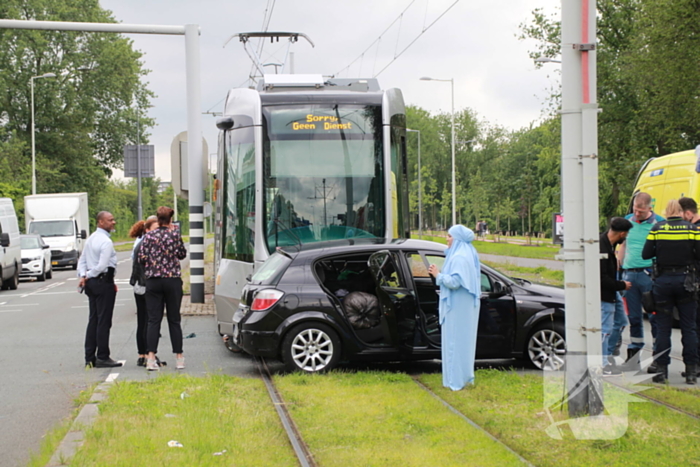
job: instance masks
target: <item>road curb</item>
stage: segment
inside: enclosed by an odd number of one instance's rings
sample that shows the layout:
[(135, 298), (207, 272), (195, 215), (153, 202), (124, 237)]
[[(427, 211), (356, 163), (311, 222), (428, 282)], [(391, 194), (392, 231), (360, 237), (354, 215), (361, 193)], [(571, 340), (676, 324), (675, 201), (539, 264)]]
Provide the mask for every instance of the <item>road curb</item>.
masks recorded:
[(99, 403), (106, 398), (107, 393), (114, 381), (100, 383), (95, 389), (89, 401), (83, 406), (78, 415), (73, 421), (69, 430), (46, 465), (46, 467), (55, 467), (69, 465), (72, 458), (84, 442), (85, 432), (92, 425), (99, 415)]

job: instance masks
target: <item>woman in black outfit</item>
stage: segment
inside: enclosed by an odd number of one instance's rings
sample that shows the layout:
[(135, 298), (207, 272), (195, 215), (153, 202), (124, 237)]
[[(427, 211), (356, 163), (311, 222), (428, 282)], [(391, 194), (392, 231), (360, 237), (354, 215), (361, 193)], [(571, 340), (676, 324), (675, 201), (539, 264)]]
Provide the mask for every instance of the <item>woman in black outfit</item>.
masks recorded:
[(137, 328), (136, 333), (137, 349), (139, 356), (137, 362), (137, 366), (146, 367), (146, 355), (147, 351), (146, 336), (148, 317), (145, 295), (145, 277), (142, 265), (137, 260), (141, 242), (145, 234), (151, 230), (157, 228), (157, 216), (150, 216), (144, 221), (138, 221), (130, 229), (129, 236), (135, 239), (132, 252), (132, 272), (130, 283), (134, 289), (134, 295), (137, 308)]

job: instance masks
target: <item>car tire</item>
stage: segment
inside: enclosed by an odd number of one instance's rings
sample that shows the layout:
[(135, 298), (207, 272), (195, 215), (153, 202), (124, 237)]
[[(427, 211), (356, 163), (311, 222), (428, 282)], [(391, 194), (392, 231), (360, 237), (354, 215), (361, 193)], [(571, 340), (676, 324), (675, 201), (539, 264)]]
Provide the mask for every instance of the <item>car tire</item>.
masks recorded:
[(525, 356), (529, 364), (538, 369), (545, 371), (553, 371), (562, 369), (564, 365), (566, 349), (565, 330), (562, 323), (554, 321), (537, 326), (528, 337), (525, 350)]
[(18, 288), (19, 280), (19, 269), (17, 265), (15, 265), (15, 271), (13, 276), (9, 279), (3, 283), (3, 289), (15, 290)]
[(326, 372), (334, 368), (340, 359), (341, 349), (340, 341), (336, 332), (327, 325), (316, 322), (308, 322), (296, 326), (286, 334), (282, 344), (282, 360), (289, 372), (302, 372), (311, 373)]
[(73, 270), (77, 270), (77, 265), (78, 267), (77, 263), (75, 264), (74, 264), (71, 266)]
[(37, 277), (37, 281), (42, 282), (46, 280), (46, 269), (45, 271), (46, 266), (44, 262), (42, 265), (42, 271), (40, 275), (38, 276)]
[(50, 267), (50, 268), (46, 273), (46, 278), (48, 279), (52, 279), (52, 267)]

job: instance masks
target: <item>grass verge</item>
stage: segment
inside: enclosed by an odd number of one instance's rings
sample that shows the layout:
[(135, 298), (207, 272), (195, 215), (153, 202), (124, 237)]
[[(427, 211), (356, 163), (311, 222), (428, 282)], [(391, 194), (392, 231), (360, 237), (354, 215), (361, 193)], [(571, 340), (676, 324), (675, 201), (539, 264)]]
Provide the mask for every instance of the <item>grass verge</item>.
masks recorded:
[(88, 388), (81, 391), (74, 401), (75, 407), (70, 416), (65, 419), (56, 427), (51, 430), (44, 436), (38, 453), (32, 453), (27, 467), (42, 467), (47, 464), (63, 439), (70, 429), (73, 422), (84, 405), (89, 401), (96, 386), (96, 383)]
[(505, 263), (485, 261), (480, 261), (483, 263), (498, 270), (507, 276), (520, 278), (528, 280), (532, 282), (561, 287), (564, 287), (564, 271), (554, 270), (548, 269), (542, 266), (535, 268), (517, 266), (507, 262)]
[(324, 375), (291, 374), (274, 379), (297, 426), (319, 465), (327, 466), (430, 466), (522, 465), (516, 456), (495, 441), (454, 414), (404, 374), (368, 372), (350, 374), (334, 372)]
[[(590, 440), (576, 439), (570, 430), (564, 429), (563, 440), (552, 439), (545, 431), (552, 423), (543, 407), (543, 388), (541, 375), (520, 375), (514, 372), (505, 372), (494, 370), (478, 370), (476, 377), (476, 386), (459, 392), (453, 392), (442, 387), (440, 374), (420, 376), (421, 381), (467, 416), (536, 465), (543, 467), (605, 465), (606, 467), (639, 465), (670, 466), (687, 466), (700, 465), (697, 448), (700, 432), (700, 424), (697, 420), (653, 403), (629, 403), (625, 401), (625, 394), (615, 388), (605, 385), (606, 408), (623, 403), (626, 412), (616, 420), (627, 425), (626, 432), (620, 438), (605, 440)], [(553, 420), (557, 422), (567, 420), (566, 408), (564, 412), (552, 411)]]
[(698, 416), (700, 416), (700, 389), (696, 388), (680, 388), (669, 386), (656, 386), (643, 392), (648, 396)]
[[(508, 243), (504, 243), (481, 241), (474, 241), (473, 244), (479, 253), (506, 256), (540, 259), (554, 260), (560, 249), (559, 245), (549, 245), (545, 244), (537, 245), (521, 245)], [(439, 243), (446, 244), (446, 237), (423, 235), (422, 239), (433, 241)]]
[[(100, 415), (94, 425), (86, 431), (86, 442), (71, 462), (71, 466), (117, 465), (131, 466), (166, 465), (170, 467), (185, 466), (235, 465), (256, 466), (289, 466), (298, 465), (295, 456), (262, 381), (255, 379), (235, 378), (223, 375), (211, 375), (203, 378), (163, 375), (146, 382), (117, 382), (110, 390), (108, 399), (100, 404)], [(179, 441), (184, 447), (168, 447), (170, 440)]]

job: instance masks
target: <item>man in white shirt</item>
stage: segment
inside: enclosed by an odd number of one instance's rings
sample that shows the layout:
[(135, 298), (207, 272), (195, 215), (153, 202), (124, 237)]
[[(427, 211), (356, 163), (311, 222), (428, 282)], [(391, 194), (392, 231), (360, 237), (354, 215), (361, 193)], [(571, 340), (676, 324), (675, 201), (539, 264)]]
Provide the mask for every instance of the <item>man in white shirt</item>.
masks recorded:
[(109, 345), (109, 338), (117, 289), (114, 280), (117, 262), (116, 254), (110, 234), (116, 223), (112, 214), (102, 210), (97, 216), (97, 230), (88, 238), (78, 264), (79, 287), (85, 291), (89, 299), (89, 318), (85, 341), (85, 363), (87, 367), (107, 368), (121, 366), (122, 364), (111, 359)]

